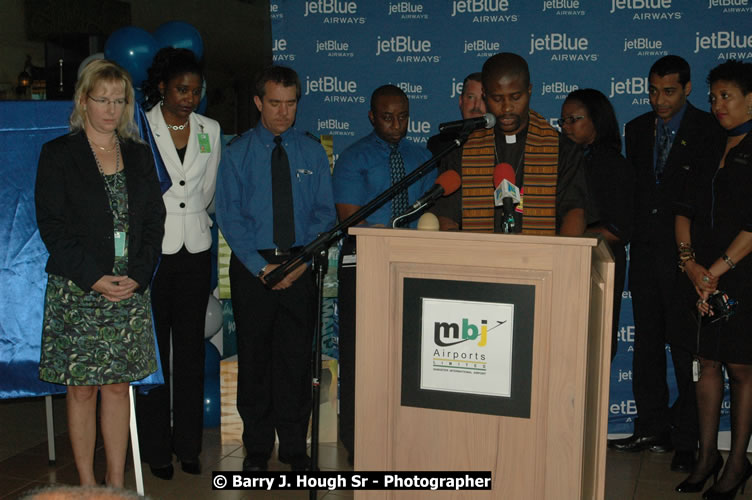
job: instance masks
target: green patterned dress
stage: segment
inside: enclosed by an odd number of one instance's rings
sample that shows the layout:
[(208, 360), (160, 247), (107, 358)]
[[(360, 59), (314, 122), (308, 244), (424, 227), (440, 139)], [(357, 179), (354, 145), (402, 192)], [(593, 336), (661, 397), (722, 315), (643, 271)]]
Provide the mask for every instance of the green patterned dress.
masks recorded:
[[(63, 277), (50, 274), (47, 285), (40, 367), (40, 380), (67, 385), (97, 385), (127, 382), (141, 379), (157, 370), (154, 338), (152, 328), (150, 295), (148, 287), (143, 294), (135, 293), (131, 298), (118, 302), (111, 302), (95, 291), (84, 291), (71, 281)], [(113, 217), (115, 230), (128, 233), (128, 201), (124, 170), (104, 177)], [(128, 251), (126, 242), (124, 256), (115, 258), (113, 275), (127, 275)]]

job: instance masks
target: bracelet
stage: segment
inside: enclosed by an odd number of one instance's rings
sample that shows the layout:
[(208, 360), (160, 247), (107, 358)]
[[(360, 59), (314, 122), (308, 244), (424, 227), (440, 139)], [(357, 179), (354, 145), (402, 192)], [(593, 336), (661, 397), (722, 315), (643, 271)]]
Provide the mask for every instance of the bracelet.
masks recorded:
[(681, 271), (682, 272), (686, 272), (685, 267), (687, 262), (691, 262), (689, 261), (695, 262), (695, 259), (693, 254), (691, 257), (686, 259), (682, 259), (680, 258), (678, 265), (678, 266)]
[(722, 258), (727, 265), (728, 265), (730, 269), (734, 269), (736, 266), (735, 262), (730, 258), (729, 258), (727, 254), (723, 253)]
[(681, 271), (685, 273), (685, 266), (687, 262), (691, 261), (695, 261), (695, 252), (690, 243), (686, 242), (679, 242), (679, 259), (678, 266)]
[(695, 255), (694, 251), (690, 251), (688, 252), (683, 252), (679, 254), (679, 262), (684, 261), (693, 260), (695, 259)]

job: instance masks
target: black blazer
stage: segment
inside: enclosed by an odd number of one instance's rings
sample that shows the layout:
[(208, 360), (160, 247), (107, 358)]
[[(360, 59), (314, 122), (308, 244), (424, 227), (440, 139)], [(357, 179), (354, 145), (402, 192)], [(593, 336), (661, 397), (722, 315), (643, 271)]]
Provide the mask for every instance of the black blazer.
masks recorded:
[(666, 162), (661, 183), (656, 185), (653, 159), (655, 139), (656, 116), (652, 111), (635, 118), (627, 124), (625, 138), (626, 156), (634, 168), (635, 176), (634, 226), (632, 241), (640, 243), (661, 243), (675, 247), (674, 236), (674, 215), (675, 203), (682, 198), (687, 178), (693, 169), (714, 169), (717, 165), (717, 150), (723, 145), (724, 137), (722, 130), (713, 116), (696, 108), (687, 102), (687, 107)]
[(602, 145), (591, 147), (589, 154), (584, 156), (584, 165), (588, 196), (585, 211), (586, 225), (603, 226), (620, 239), (624, 245), (630, 241), (633, 229), (634, 172), (629, 162), (616, 149)]
[[(36, 214), (40, 235), (50, 254), (45, 271), (70, 279), (86, 292), (104, 275), (111, 275), (114, 263), (114, 226), (104, 183), (85, 135), (82, 131), (59, 137), (43, 145), (38, 166), (35, 194)], [(123, 141), (121, 147), (128, 197), (129, 224), (128, 245), (128, 276), (141, 285), (137, 292), (142, 293), (149, 284), (160, 254), (164, 228), (165, 210), (151, 152), (148, 146), (131, 141)]]

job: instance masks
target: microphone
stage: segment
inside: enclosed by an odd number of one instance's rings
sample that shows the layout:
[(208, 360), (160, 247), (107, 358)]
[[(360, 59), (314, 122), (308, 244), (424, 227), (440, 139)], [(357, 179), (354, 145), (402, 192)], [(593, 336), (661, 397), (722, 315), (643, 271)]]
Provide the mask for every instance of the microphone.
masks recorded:
[(453, 170), (448, 170), (437, 177), (433, 186), (411, 206), (412, 210), (416, 210), (436, 200), (441, 196), (447, 196), (458, 190), (461, 184), (461, 180), (459, 174)]
[(427, 212), (422, 215), (418, 220), (417, 225), (417, 230), (424, 230), (439, 231), (439, 223), (438, 219), (433, 213)]
[(442, 123), (439, 126), (439, 134), (470, 132), (480, 128), (490, 129), (496, 124), (496, 117), (491, 113), (486, 113), (484, 116), (455, 121)]
[(513, 212), (515, 204), (519, 204), (521, 200), (519, 189), (515, 184), (515, 173), (513, 167), (507, 163), (499, 163), (494, 170), (494, 184), (496, 187), (494, 193), (494, 200), (495, 206), (503, 206), (502, 232), (507, 233), (513, 232), (515, 225)]

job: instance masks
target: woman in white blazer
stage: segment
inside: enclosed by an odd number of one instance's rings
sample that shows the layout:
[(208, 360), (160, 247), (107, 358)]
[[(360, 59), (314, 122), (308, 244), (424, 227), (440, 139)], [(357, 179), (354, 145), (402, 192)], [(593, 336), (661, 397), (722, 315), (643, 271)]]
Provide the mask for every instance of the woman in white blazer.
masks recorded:
[[(138, 398), (137, 415), (142, 455), (154, 475), (164, 480), (173, 476), (172, 456), (174, 452), (186, 473), (199, 474), (203, 423), (204, 335), (205, 316), (210, 290), (210, 249), (212, 242), (210, 230), (211, 222), (207, 210), (213, 199), (220, 154), (220, 128), (217, 122), (194, 112), (200, 101), (203, 82), (202, 70), (192, 51), (185, 49), (164, 48), (157, 53), (148, 72), (149, 78), (144, 84), (145, 106), (149, 123), (160, 154), (172, 181), (172, 186), (163, 196), (167, 212), (162, 250), (162, 259), (152, 285), (152, 306), (165, 384)], [(170, 377), (172, 377), (172, 416), (170, 410)], [(172, 370), (170, 370), (170, 351), (172, 347)]]

